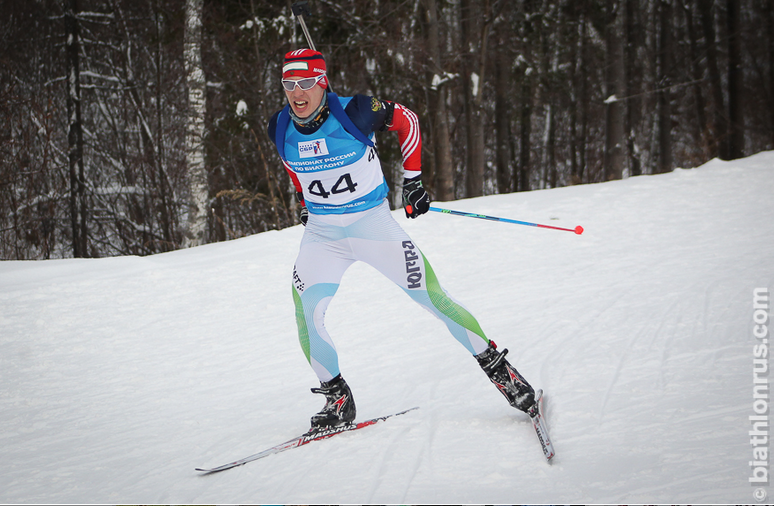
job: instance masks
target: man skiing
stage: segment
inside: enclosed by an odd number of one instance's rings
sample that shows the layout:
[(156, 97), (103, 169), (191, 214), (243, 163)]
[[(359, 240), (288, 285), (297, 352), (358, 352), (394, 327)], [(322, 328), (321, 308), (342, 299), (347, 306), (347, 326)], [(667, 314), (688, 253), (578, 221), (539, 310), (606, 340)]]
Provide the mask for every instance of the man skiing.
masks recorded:
[(356, 417), (356, 406), (350, 389), (340, 372), (337, 351), (324, 323), (325, 312), (347, 268), (356, 261), (367, 262), (403, 289), (409, 296), (442, 320), (451, 333), (476, 359), (483, 370), (512, 406), (528, 413), (535, 404), (535, 391), (506, 359), (507, 350), (498, 351), (495, 344), (487, 338), (476, 319), (441, 287), (427, 259), (391, 215), (387, 199), (388, 189), (374, 145), (376, 131), (397, 131), (403, 159), (403, 200), (406, 217), (412, 219), (429, 211), (430, 199), (421, 182), (421, 137), (417, 115), (401, 104), (362, 95), (340, 98), (329, 91), (326, 62), (322, 54), (309, 48), (286, 53), (283, 67), (282, 82), (289, 104), (271, 117), (268, 131), (295, 186), (302, 204), (301, 219), (305, 228), (293, 274), (293, 291), (300, 344), (321, 386), (311, 391), (325, 396), (326, 403), (322, 410), (311, 417), (311, 431), (351, 423)]

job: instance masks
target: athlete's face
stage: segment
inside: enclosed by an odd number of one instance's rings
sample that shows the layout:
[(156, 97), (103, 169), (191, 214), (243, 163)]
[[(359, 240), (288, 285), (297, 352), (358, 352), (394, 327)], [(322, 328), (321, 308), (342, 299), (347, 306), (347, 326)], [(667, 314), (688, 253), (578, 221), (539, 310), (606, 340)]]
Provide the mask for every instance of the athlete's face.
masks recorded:
[[(294, 113), (300, 118), (304, 119), (311, 115), (317, 108), (320, 104), (323, 98), (325, 91), (319, 84), (315, 84), (311, 89), (304, 91), (299, 86), (295, 86), (293, 91), (285, 91), (289, 103)], [(290, 77), (286, 80), (299, 80), (303, 78)]]

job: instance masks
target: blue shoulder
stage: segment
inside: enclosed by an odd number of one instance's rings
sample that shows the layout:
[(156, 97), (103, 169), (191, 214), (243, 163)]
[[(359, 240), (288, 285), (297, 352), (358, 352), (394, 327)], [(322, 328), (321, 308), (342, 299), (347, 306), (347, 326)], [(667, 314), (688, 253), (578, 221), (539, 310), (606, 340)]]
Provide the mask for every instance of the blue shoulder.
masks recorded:
[(352, 121), (364, 135), (369, 136), (383, 126), (387, 115), (387, 110), (382, 101), (374, 97), (359, 94), (353, 96), (349, 101), (345, 107), (345, 111)]

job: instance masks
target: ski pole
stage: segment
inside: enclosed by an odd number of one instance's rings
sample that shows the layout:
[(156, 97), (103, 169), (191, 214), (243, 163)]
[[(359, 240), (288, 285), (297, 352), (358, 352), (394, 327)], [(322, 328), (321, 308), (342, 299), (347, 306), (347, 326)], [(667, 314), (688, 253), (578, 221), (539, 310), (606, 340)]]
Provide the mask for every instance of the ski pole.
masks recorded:
[(582, 226), (577, 226), (573, 229), (552, 226), (498, 217), (474, 213), (469, 213), (434, 207), (430, 207), (429, 211), (439, 212), (445, 214), (451, 214), (465, 217), (469, 217), (489, 220), (503, 222), (549, 229), (559, 230), (573, 232), (578, 235), (582, 234), (584, 230)]
[[(316, 51), (315, 45), (312, 40), (303, 16), (307, 16), (311, 17), (311, 12), (309, 8), (307, 0), (301, 0), (292, 4), (291, 9), (293, 14), (297, 19), (302, 29), (310, 49)], [(333, 92), (329, 78), (328, 81), (328, 91)]]
[(295, 15), (300, 24), (303, 32), (308, 43), (310, 48), (314, 51), (316, 51), (315, 47), (312, 41), (304, 20), (304, 15), (311, 16), (311, 13), (306, 0), (293, 3), (291, 7), (294, 17)]

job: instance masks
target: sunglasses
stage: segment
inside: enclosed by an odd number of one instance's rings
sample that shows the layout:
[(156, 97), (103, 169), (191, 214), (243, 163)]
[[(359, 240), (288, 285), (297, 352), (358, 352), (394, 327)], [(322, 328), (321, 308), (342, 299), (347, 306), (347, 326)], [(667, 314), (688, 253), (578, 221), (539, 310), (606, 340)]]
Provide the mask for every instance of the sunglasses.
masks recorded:
[(325, 73), (313, 78), (306, 78), (298, 80), (289, 80), (283, 79), (282, 84), (285, 90), (289, 92), (293, 91), (297, 85), (302, 91), (307, 91), (311, 89), (320, 81), (325, 77)]

